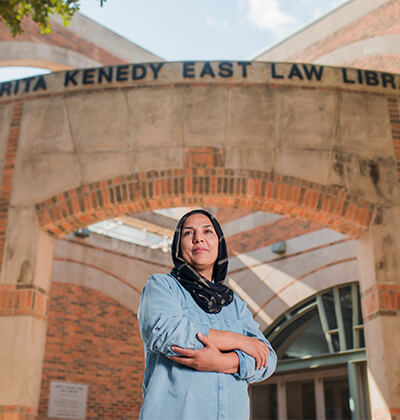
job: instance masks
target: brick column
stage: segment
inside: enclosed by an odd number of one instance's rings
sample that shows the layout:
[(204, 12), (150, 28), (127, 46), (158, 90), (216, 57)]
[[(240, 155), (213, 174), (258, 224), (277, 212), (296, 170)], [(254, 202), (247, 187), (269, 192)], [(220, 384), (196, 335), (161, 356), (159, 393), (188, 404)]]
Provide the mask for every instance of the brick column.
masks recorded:
[(17, 101), (11, 105), (11, 119), (7, 138), (0, 140), (6, 142), (3, 171), (1, 175), (0, 202), (0, 265), (1, 269), (0, 280), (0, 420), (29, 420), (34, 418), (39, 402), (42, 365), (46, 332), (47, 292), (49, 288), (52, 264), (53, 240), (48, 233), (41, 232), (34, 206), (18, 207), (12, 206), (12, 188), (15, 183), (14, 175), (24, 103)]
[(0, 420), (32, 420), (37, 412), (39, 401), (43, 359), (46, 334), (46, 326), (48, 291), (50, 283), (54, 240), (48, 234), (41, 231), (33, 207), (19, 209), (11, 208), (8, 213), (8, 224), (0, 282), (0, 335), (1, 339), (0, 352)]
[(368, 376), (372, 418), (382, 420), (400, 420), (400, 360), (399, 356), (400, 342), (400, 239), (398, 234), (400, 223), (400, 207), (395, 208), (386, 208), (376, 216), (375, 221), (368, 233), (358, 240), (358, 246), (361, 280), (362, 305), (367, 352)]

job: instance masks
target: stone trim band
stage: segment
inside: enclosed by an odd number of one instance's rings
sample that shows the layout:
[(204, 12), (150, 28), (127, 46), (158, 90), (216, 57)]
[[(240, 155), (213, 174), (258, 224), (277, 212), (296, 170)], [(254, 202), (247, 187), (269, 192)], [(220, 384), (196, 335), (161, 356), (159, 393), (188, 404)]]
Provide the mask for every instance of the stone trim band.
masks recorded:
[(17, 284), (4, 284), (0, 286), (0, 316), (29, 315), (41, 320), (45, 319), (47, 315), (48, 303), (48, 296), (43, 290), (33, 285), (29, 285), (25, 284), (21, 285)]
[(369, 320), (374, 318), (379, 315), (387, 315), (398, 316), (400, 313), (400, 285), (390, 284), (379, 284), (371, 287), (362, 292), (362, 307), (364, 320)]

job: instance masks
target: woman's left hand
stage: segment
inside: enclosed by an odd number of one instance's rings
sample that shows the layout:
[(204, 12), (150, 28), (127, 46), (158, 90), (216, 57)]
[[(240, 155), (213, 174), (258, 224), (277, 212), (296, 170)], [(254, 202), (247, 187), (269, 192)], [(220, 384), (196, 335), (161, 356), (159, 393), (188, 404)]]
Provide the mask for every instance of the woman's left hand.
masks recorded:
[(196, 370), (199, 371), (210, 371), (225, 373), (237, 373), (239, 366), (239, 360), (237, 354), (234, 352), (224, 353), (220, 352), (216, 345), (206, 336), (200, 333), (196, 334), (205, 347), (203, 349), (197, 350), (183, 348), (176, 346), (172, 346), (171, 350), (182, 355), (183, 356), (169, 356), (168, 358), (176, 362)]

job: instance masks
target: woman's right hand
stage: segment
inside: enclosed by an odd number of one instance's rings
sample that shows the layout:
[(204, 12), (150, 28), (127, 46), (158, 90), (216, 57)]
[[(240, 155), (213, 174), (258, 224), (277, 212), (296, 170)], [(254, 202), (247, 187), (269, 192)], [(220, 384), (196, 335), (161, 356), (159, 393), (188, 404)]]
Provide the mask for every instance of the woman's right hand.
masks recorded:
[(269, 349), (264, 342), (256, 338), (229, 331), (225, 331), (210, 329), (209, 332), (209, 339), (214, 342), (220, 351), (227, 351), (240, 350), (254, 358), (257, 369), (261, 369), (267, 366), (268, 361)]
[(239, 367), (239, 359), (237, 354), (233, 352), (225, 353), (221, 352), (213, 341), (206, 336), (198, 332), (197, 336), (204, 345), (204, 349), (197, 350), (181, 348), (177, 346), (172, 346), (170, 349), (181, 356), (168, 356), (169, 359), (198, 371), (218, 372), (232, 374), (237, 372)]

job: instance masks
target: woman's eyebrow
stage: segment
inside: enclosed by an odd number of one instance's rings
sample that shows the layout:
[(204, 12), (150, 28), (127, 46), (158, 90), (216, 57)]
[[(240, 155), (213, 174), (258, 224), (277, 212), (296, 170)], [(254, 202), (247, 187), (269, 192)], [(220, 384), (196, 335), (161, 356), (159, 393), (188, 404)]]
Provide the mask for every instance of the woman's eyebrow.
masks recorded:
[[(187, 229), (194, 229), (194, 227), (190, 226), (186, 226), (182, 228), (182, 230)], [(208, 225), (204, 225), (200, 226), (203, 228), (210, 227), (214, 227), (210, 224), (206, 224)]]

